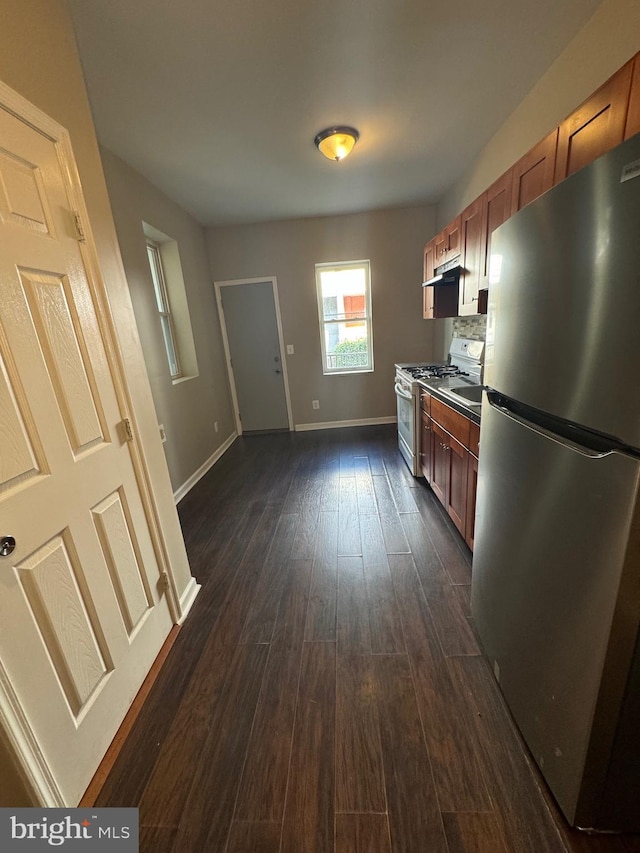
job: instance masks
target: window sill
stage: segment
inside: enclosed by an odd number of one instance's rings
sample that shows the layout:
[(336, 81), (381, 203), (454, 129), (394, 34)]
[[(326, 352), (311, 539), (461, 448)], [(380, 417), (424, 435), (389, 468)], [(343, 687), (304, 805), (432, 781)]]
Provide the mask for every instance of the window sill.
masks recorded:
[(173, 386), (178, 385), (193, 379), (198, 378), (199, 374), (198, 373), (190, 375), (182, 376), (171, 380)]
[(323, 376), (335, 376), (356, 375), (370, 373), (374, 373), (374, 367), (370, 368), (342, 370), (323, 371)]

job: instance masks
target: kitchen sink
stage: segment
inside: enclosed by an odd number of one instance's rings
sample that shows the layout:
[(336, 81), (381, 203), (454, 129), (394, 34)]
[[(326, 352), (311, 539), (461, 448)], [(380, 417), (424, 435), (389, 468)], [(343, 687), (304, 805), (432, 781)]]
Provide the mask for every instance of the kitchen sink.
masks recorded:
[(466, 385), (464, 386), (458, 386), (448, 389), (447, 393), (448, 393), (455, 398), (457, 397), (461, 399), (466, 405), (477, 406), (481, 405), (482, 399), (483, 385)]

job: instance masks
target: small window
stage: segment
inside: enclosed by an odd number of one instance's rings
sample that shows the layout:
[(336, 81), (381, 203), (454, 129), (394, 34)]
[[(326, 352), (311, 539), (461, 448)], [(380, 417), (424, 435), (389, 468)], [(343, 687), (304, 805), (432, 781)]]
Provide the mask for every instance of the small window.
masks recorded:
[(324, 374), (373, 371), (373, 354), (371, 320), (370, 271), (369, 260), (336, 264), (316, 264), (316, 275), (323, 367)]
[(157, 308), (159, 313), (170, 372), (172, 379), (180, 378), (182, 373), (175, 341), (175, 336), (171, 311), (159, 247), (155, 242), (147, 240), (147, 250), (155, 292)]

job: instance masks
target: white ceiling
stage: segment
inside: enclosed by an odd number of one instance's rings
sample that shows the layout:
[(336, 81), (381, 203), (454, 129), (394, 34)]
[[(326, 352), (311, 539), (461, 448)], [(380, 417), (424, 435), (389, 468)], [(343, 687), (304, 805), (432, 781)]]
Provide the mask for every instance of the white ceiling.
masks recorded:
[[(70, 0), (99, 140), (208, 226), (436, 203), (597, 8), (598, 0), (257, 0)], [(324, 159), (312, 145), (316, 132), (333, 124), (351, 124), (360, 130), (360, 140), (350, 157), (339, 165)]]

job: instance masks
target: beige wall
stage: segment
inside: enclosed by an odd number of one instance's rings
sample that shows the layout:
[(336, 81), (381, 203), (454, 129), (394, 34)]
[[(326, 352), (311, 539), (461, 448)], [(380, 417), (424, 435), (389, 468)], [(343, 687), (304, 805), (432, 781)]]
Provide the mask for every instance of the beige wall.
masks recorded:
[[(295, 345), (295, 354), (287, 358), (294, 424), (380, 418), (394, 415), (393, 366), (396, 361), (413, 361), (431, 359), (441, 326), (440, 321), (425, 322), (421, 316), (422, 247), (434, 228), (434, 210), (429, 207), (377, 211), (364, 214), (274, 222), (252, 225), (209, 229), (207, 235), (212, 272), (215, 280), (277, 276), (285, 343)], [(315, 276), (315, 263), (371, 259), (373, 332), (375, 371), (370, 374), (322, 376)], [(312, 410), (311, 399), (320, 400), (320, 411)]]
[(640, 2), (636, 0), (604, 0), (592, 18), (567, 47), (482, 151), (472, 166), (437, 206), (437, 229), (443, 227), (534, 145), (545, 136), (640, 49)]
[(101, 264), (126, 364), (127, 376), (133, 399), (132, 415), (142, 441), (142, 450), (149, 465), (164, 537), (180, 595), (189, 587), (190, 575), (162, 446), (158, 438), (154, 409), (130, 300), (119, 252), (83, 77), (75, 46), (74, 34), (65, 0), (0, 0), (2, 48), (0, 52), (0, 79), (68, 129), (75, 154)]
[[(176, 491), (208, 459), (233, 432), (234, 424), (216, 306), (203, 229), (197, 221), (116, 156), (103, 149), (102, 159), (121, 251), (148, 371), (158, 419), (165, 427), (167, 439), (165, 449), (173, 487)], [(174, 384), (170, 377), (146, 251), (142, 222), (149, 224), (177, 241), (198, 365), (198, 376)], [(215, 420), (220, 428), (217, 434), (214, 430)]]

